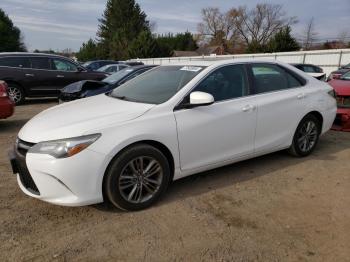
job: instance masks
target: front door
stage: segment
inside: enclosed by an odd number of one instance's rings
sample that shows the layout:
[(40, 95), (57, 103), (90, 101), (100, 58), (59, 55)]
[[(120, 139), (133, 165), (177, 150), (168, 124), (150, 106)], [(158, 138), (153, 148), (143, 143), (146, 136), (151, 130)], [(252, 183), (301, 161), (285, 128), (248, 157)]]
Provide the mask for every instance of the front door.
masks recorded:
[(192, 91), (200, 91), (212, 94), (216, 102), (209, 106), (198, 107), (190, 109), (179, 109), (174, 112), (177, 124), (181, 167), (182, 170), (189, 170), (217, 164), (254, 153), (254, 142), (257, 113), (255, 103), (251, 97), (247, 96), (248, 88), (248, 84), (246, 70), (244, 65), (229, 65), (217, 69), (207, 77), (196, 87)]

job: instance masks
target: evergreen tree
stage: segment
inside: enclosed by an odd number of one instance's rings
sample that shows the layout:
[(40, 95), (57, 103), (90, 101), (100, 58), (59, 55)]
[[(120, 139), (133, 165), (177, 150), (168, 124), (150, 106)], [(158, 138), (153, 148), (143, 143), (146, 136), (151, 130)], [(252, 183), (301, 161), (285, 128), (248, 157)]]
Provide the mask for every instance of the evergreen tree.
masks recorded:
[(13, 25), (13, 23), (6, 13), (0, 8), (0, 52), (17, 52), (26, 51), (26, 48), (21, 38), (21, 33), (19, 29)]
[(158, 51), (158, 46), (157, 42), (149, 31), (143, 31), (143, 32), (139, 34), (137, 38), (132, 42), (129, 48), (129, 56), (133, 58), (144, 58), (159, 57), (160, 55)]
[(291, 30), (290, 26), (287, 26), (283, 28), (277, 33), (274, 36), (269, 42), (267, 47), (269, 52), (284, 52), (297, 51), (301, 48), (296, 40), (296, 39), (291, 36)]
[(146, 31), (150, 31), (150, 25), (146, 15), (141, 9), (139, 5), (133, 0), (108, 0), (107, 3), (106, 8), (101, 19), (99, 19), (100, 24), (97, 34), (99, 38), (99, 48), (102, 56), (106, 58), (108, 57), (116, 59), (126, 59), (129, 55), (127, 45), (137, 38), (140, 33)]
[(94, 60), (98, 58), (97, 51), (98, 53), (98, 47), (94, 40), (90, 39), (89, 39), (87, 43), (83, 43), (83, 44), (76, 56), (78, 60), (84, 62), (90, 60)]

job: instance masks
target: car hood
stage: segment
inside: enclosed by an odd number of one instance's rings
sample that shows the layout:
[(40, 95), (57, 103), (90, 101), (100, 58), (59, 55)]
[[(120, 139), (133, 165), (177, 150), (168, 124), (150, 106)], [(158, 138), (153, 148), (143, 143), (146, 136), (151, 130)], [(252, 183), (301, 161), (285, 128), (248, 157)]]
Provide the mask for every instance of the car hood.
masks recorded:
[(333, 80), (328, 83), (334, 88), (334, 89), (337, 94), (337, 95), (342, 96), (350, 96), (350, 81), (344, 80)]
[(90, 130), (102, 129), (104, 127), (132, 120), (142, 115), (152, 108), (155, 105), (123, 101), (103, 94), (100, 95), (63, 104), (48, 109), (40, 113), (33, 118), (23, 127), (19, 133), (19, 138), (28, 142), (35, 143), (52, 140), (75, 137), (89, 134)]
[(84, 81), (79, 81), (66, 86), (66, 87), (63, 88), (61, 92), (64, 93), (75, 93), (86, 90), (93, 89), (97, 89), (99, 88), (107, 85), (108, 84), (102, 81), (86, 80), (82, 80)]

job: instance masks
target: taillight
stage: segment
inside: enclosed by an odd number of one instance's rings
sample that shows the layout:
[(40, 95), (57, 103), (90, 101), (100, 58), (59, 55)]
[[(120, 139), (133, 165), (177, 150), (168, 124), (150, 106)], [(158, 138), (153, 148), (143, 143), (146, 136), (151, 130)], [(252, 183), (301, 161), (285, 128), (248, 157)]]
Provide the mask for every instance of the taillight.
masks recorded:
[(332, 90), (327, 93), (334, 98), (338, 97), (336, 95), (336, 94), (335, 90)]
[(8, 97), (7, 88), (7, 84), (3, 82), (4, 83), (0, 83), (0, 97)]

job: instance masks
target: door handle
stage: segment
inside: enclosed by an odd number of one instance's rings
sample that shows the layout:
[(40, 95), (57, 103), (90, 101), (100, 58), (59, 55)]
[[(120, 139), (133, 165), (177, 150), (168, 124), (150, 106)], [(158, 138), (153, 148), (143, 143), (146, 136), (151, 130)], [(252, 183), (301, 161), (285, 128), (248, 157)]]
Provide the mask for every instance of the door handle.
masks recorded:
[(255, 110), (256, 107), (251, 105), (247, 105), (243, 107), (242, 110), (243, 112), (247, 112), (253, 110)]
[(55, 77), (60, 78), (64, 78), (64, 76), (62, 75), (58, 75)]
[(305, 94), (298, 94), (297, 97), (298, 99), (302, 99), (305, 98)]
[(34, 77), (34, 74), (25, 74), (26, 77)]

